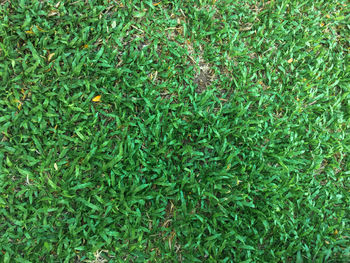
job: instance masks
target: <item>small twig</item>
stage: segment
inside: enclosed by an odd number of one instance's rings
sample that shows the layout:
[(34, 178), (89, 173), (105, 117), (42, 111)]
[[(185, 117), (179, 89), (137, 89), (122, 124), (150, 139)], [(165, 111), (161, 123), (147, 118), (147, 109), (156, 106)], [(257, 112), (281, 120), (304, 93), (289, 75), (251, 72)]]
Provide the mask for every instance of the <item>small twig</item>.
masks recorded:
[(176, 27), (170, 27), (168, 28), (164, 29), (166, 30), (173, 30), (178, 28)]
[(308, 104), (307, 106), (310, 106), (316, 103), (317, 101), (318, 100), (314, 101)]
[(182, 9), (180, 9), (180, 11), (185, 19), (186, 19), (186, 15), (184, 13)]
[(123, 62), (123, 60), (120, 60), (116, 66), (116, 68), (120, 66)]
[(27, 175), (26, 179), (27, 185), (32, 185), (29, 180), (29, 176)]
[(146, 33), (142, 30), (133, 25), (130, 26), (137, 30), (143, 33), (143, 34)]
[(197, 63), (194, 59), (193, 57), (188, 54), (188, 56), (192, 61), (193, 63), (197, 65)]

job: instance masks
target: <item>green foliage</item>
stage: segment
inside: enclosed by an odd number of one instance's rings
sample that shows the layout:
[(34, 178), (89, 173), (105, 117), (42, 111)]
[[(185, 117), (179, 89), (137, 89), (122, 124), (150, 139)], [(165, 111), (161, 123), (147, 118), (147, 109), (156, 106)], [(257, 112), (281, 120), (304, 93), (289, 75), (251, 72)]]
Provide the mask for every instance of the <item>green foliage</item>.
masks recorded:
[(2, 1), (0, 8), (0, 262), (124, 262), (345, 262), (350, 260), (350, 168), (350, 139), (349, 4), (345, 1), (257, 1), (207, 0), (185, 1), (35, 1)]

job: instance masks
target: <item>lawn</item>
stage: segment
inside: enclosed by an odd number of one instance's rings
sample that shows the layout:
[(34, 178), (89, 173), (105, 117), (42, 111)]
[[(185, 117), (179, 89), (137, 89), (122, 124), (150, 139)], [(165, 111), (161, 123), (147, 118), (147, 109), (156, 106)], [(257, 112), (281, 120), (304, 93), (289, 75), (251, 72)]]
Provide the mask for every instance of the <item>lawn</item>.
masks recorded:
[(0, 262), (344, 262), (350, 262), (350, 7), (349, 1), (291, 0), (255, 1), (251, 0), (115, 1), (1, 0), (0, 5)]

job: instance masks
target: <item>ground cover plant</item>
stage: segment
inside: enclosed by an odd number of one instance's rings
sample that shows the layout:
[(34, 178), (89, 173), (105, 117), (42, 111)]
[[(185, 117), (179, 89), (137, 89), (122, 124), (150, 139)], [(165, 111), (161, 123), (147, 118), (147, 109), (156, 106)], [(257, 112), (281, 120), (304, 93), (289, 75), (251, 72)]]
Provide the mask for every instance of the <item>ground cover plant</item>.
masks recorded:
[(350, 140), (349, 1), (230, 0), (156, 1), (51, 1), (1, 0), (0, 9), (0, 262), (350, 262), (349, 158)]

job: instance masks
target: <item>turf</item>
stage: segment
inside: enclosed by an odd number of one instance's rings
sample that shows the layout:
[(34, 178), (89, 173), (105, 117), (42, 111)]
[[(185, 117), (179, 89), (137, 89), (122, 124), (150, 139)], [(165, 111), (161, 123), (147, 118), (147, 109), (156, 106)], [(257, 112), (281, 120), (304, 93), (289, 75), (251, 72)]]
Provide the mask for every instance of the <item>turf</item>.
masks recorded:
[(350, 262), (350, 78), (349, 61), (350, 10), (348, 1), (296, 1), (286, 0), (256, 1), (204, 0), (182, 1), (50, 1), (2, 0), (0, 9), (0, 262)]

